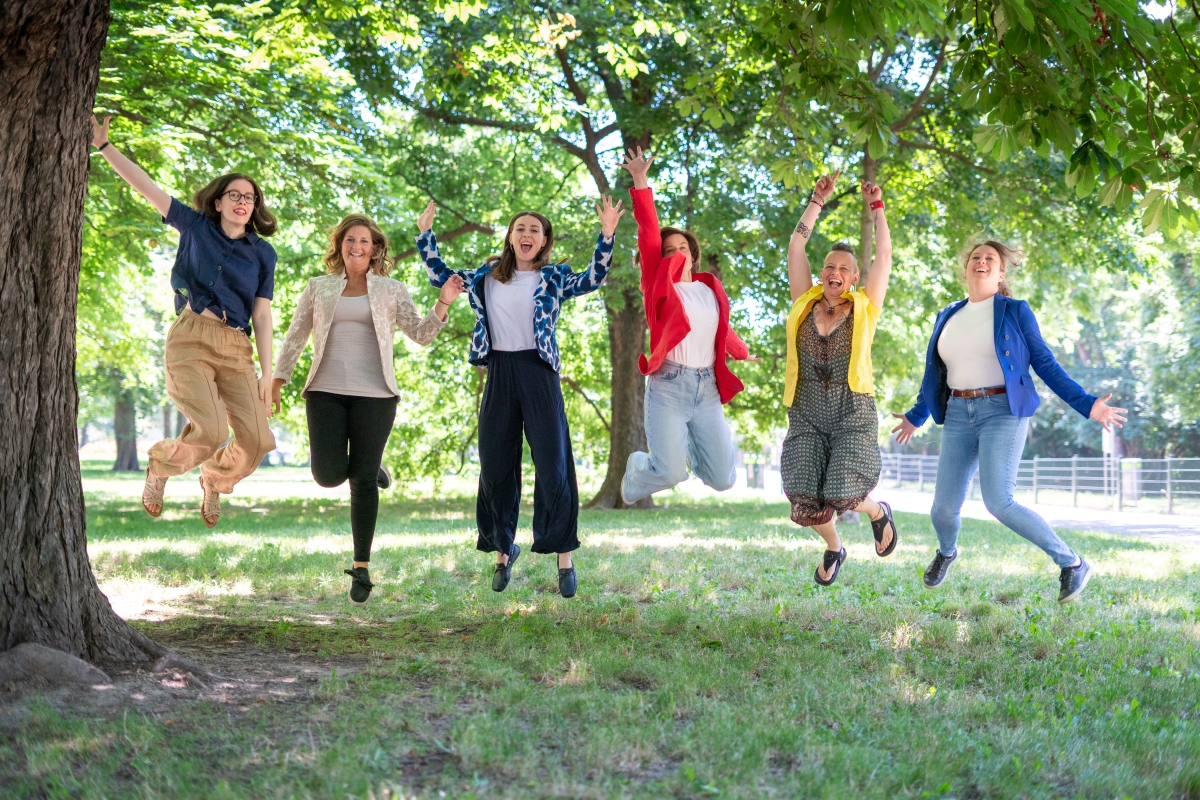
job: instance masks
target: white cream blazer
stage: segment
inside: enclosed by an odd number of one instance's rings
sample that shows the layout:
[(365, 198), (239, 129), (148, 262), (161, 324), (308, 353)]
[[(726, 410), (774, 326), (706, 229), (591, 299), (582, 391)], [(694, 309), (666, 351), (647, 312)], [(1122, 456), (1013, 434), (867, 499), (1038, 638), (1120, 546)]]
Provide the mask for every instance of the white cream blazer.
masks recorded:
[[(397, 280), (367, 273), (367, 292), (385, 380), (389, 390), (399, 397), (393, 360), (394, 331), (398, 328), (419, 345), (429, 345), (446, 324), (432, 310), (423, 317), (417, 310), (408, 288)], [(314, 347), (314, 356), (302, 394), (306, 396), (308, 388), (320, 365), (337, 302), (348, 283), (343, 273), (312, 278), (299, 298), (292, 321), (281, 347), (273, 377), (289, 383), (296, 363), (312, 332)]]

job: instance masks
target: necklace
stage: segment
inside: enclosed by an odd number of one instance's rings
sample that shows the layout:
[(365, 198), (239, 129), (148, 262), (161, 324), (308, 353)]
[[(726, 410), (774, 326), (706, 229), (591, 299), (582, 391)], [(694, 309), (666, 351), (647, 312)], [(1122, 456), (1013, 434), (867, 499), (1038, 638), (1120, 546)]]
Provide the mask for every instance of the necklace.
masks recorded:
[(836, 305), (830, 304), (827, 298), (822, 298), (827, 306), (826, 314), (831, 317), (835, 314), (835, 309), (845, 305), (849, 303), (849, 300), (844, 301)]

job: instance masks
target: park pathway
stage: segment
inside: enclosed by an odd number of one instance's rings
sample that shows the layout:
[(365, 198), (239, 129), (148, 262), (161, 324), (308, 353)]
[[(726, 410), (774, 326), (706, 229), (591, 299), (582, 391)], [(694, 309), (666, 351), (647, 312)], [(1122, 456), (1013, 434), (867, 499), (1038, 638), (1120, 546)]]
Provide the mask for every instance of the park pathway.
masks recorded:
[[(1200, 516), (1171, 515), (1129, 511), (1102, 510), (1030, 503), (1019, 500), (1022, 504), (1044, 517), (1053, 528), (1114, 533), (1143, 537), (1163, 541), (1182, 541), (1200, 539)], [(873, 495), (890, 503), (894, 510), (912, 513), (929, 514), (934, 495), (910, 490), (880, 488)], [(966, 518), (993, 520), (981, 500), (966, 500), (961, 515)]]

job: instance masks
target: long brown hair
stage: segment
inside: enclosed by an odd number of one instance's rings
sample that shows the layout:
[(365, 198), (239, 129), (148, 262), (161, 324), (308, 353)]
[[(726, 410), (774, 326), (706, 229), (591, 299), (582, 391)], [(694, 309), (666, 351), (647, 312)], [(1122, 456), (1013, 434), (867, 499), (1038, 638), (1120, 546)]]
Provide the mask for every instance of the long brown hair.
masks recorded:
[(360, 213), (353, 213), (344, 217), (330, 233), (330, 243), (323, 258), (328, 274), (344, 274), (345, 265), (341, 251), (343, 240), (351, 228), (358, 226), (366, 227), (370, 231), (373, 245), (372, 253), (368, 271), (386, 278), (395, 262), (388, 252), (389, 245), (388, 238), (372, 218)]
[(660, 229), (661, 238), (664, 248), (667, 237), (671, 235), (678, 235), (683, 236), (686, 242), (692, 258), (692, 271), (700, 271), (700, 265), (701, 249), (697, 238), (692, 232), (674, 227), (667, 226)]
[(518, 219), (527, 216), (535, 218), (541, 224), (546, 241), (533, 260), (535, 267), (539, 269), (550, 263), (550, 255), (553, 244), (553, 232), (552, 225), (548, 218), (539, 213), (531, 211), (522, 211), (513, 216), (508, 225), (501, 254), (488, 259), (485, 264), (492, 267), (491, 275), (498, 281), (502, 283), (508, 283), (517, 267), (517, 258), (511, 240), (514, 226)]
[(193, 207), (202, 213), (215, 224), (220, 225), (220, 213), (215, 210), (215, 202), (225, 194), (230, 183), (239, 179), (247, 181), (252, 185), (255, 196), (254, 208), (246, 224), (246, 230), (262, 236), (271, 236), (277, 230), (277, 220), (268, 208), (260, 187), (254, 179), (242, 173), (228, 173), (212, 181), (194, 194)]
[[(1002, 269), (1006, 275), (1008, 270), (1017, 266), (1023, 261), (1025, 254), (1021, 249), (1014, 248), (996, 240), (988, 239), (986, 240), (971, 240), (960, 254), (960, 272), (965, 280), (971, 257), (978, 248), (985, 246), (993, 248), (1001, 258)], [(998, 288), (998, 293), (1009, 298), (1013, 296), (1006, 280), (1001, 278)]]

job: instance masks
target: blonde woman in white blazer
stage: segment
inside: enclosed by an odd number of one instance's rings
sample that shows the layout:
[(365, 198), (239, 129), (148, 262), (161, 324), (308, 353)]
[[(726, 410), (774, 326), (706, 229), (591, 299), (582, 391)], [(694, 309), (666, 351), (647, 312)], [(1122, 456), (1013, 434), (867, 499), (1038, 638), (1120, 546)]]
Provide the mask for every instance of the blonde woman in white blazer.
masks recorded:
[(351, 489), (351, 520), (354, 550), (349, 597), (356, 605), (366, 603), (372, 587), (368, 569), (378, 507), (378, 490), (391, 482), (380, 463), (395, 417), (398, 394), (393, 363), (393, 337), (397, 327), (419, 345), (429, 345), (446, 323), (448, 307), (464, 289), (460, 278), (444, 285), (436, 305), (423, 317), (417, 310), (406, 285), (386, 276), (395, 261), (388, 254), (388, 239), (371, 218), (354, 213), (344, 218), (333, 231), (324, 260), (329, 274), (311, 279), (300, 297), (278, 357), (271, 398), (278, 410), (281, 387), (289, 382), (296, 363), (312, 333), (314, 356), (304, 390), (310, 445), (310, 462), (314, 479), (324, 487), (338, 486), (349, 480)]

